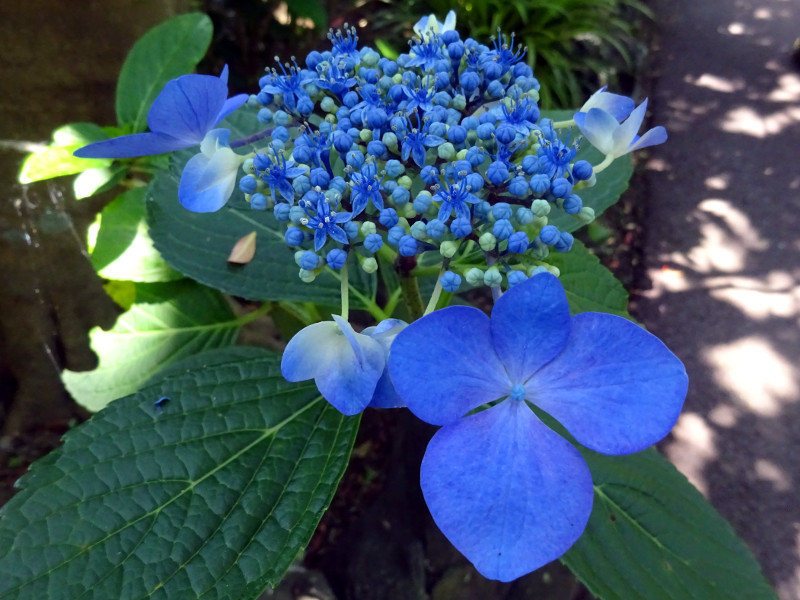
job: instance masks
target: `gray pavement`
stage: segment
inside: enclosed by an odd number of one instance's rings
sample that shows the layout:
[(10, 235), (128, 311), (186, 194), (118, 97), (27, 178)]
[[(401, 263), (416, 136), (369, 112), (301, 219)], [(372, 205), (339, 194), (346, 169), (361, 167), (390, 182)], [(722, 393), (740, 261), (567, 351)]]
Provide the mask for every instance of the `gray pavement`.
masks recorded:
[(800, 3), (796, 0), (652, 0), (657, 16), (657, 49), (653, 57), (652, 123), (666, 125), (671, 139), (653, 150), (645, 168), (648, 188), (645, 251), (646, 276), (640, 283), (635, 313), (684, 360), (690, 375), (690, 389), (683, 415), (662, 450), (716, 506), (753, 550), (782, 600), (800, 600), (800, 327), (800, 72), (790, 59), (793, 41), (800, 36)]

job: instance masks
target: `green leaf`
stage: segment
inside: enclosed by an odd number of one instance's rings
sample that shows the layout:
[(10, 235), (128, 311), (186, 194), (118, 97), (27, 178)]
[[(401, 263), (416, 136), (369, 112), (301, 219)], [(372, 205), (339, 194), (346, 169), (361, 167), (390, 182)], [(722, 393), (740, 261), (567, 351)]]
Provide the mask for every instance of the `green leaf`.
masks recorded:
[(325, 30), (328, 25), (328, 21), (327, 12), (325, 7), (320, 0), (293, 0), (288, 5), (288, 9), (291, 16), (295, 18), (308, 18), (313, 22), (316, 29)]
[[(65, 436), (64, 446), (33, 465), (30, 472), (19, 481), (20, 491), (0, 510), (0, 599), (26, 600), (80, 598), (88, 600), (178, 599), (243, 600), (255, 598), (265, 587), (276, 584), (310, 538), (347, 465), (359, 420), (343, 416), (322, 399), (313, 384), (290, 384), (280, 376), (280, 356), (260, 349), (239, 347), (197, 356), (169, 368), (140, 392), (118, 401)], [(153, 403), (163, 396), (169, 397), (159, 411)]]
[(77, 158), (72, 155), (74, 151), (90, 143), (104, 139), (108, 137), (99, 126), (89, 123), (76, 123), (63, 126), (53, 132), (53, 143), (27, 156), (22, 165), (18, 177), (19, 182), (25, 184), (33, 182), (82, 172), (87, 169), (108, 167), (113, 162), (109, 159), (89, 159)]
[(98, 217), (96, 234), (92, 249), (91, 260), (96, 271), (105, 279), (127, 280), (139, 282), (173, 281), (183, 276), (169, 266), (154, 247), (147, 230), (145, 200), (146, 187), (139, 187), (124, 192), (105, 207)]
[(111, 166), (112, 167), (94, 168), (86, 169), (76, 177), (73, 183), (73, 190), (76, 199), (83, 199), (112, 188), (115, 185), (126, 175), (127, 168), (121, 165)]
[[(232, 295), (255, 300), (292, 301), (313, 302), (335, 307), (340, 301), (340, 280), (326, 268), (311, 284), (304, 283), (298, 276), (299, 268), (294, 260), (294, 250), (287, 245), (284, 239), (285, 224), (277, 222), (271, 211), (253, 211), (237, 191), (225, 207), (214, 213), (194, 213), (182, 207), (177, 199), (178, 179), (175, 173), (158, 173), (148, 190), (148, 222), (152, 239), (163, 257), (174, 269), (204, 284)], [(252, 231), (257, 232), (255, 256), (251, 262), (241, 265), (228, 263), (227, 258), (237, 241)], [(367, 298), (374, 298), (377, 277), (365, 273), (357, 265), (354, 256), (349, 262), (350, 282), (356, 285)], [(364, 304), (358, 296), (351, 298), (351, 305), (359, 309)]]
[(136, 299), (130, 309), (119, 317), (114, 327), (107, 332), (95, 327), (90, 333), (90, 343), (100, 360), (99, 366), (91, 372), (63, 371), (62, 378), (68, 390), (81, 405), (92, 411), (100, 410), (113, 400), (131, 393), (166, 365), (206, 349), (226, 347), (233, 343), (240, 327), (227, 303), (219, 293), (188, 280), (165, 283), (136, 283)]
[[(601, 215), (604, 211), (617, 202), (628, 187), (630, 179), (633, 173), (633, 166), (629, 155), (617, 159), (606, 169), (597, 175), (597, 184), (593, 187), (581, 189), (575, 192), (583, 199), (583, 205), (594, 209), (596, 217)], [(572, 232), (582, 227), (585, 224), (575, 217), (559, 211), (553, 211), (549, 217), (549, 224), (554, 225), (563, 231)], [(603, 155), (590, 144), (584, 140), (575, 160), (587, 160), (593, 165), (599, 164), (603, 159)], [(543, 115), (554, 120), (567, 120), (572, 118), (574, 111), (548, 111)], [(578, 132), (577, 128), (573, 128), (573, 135)]]
[(595, 495), (593, 511), (584, 534), (562, 560), (596, 597), (605, 600), (775, 600), (776, 596), (762, 575), (757, 562), (729, 525), (673, 465), (651, 448), (633, 455), (609, 457), (582, 450), (593, 474)]
[(605, 312), (631, 319), (627, 311), (628, 294), (622, 285), (581, 242), (576, 240), (571, 250), (565, 253), (551, 252), (545, 261), (560, 269), (559, 279), (565, 289), (572, 314), (589, 311)]
[(146, 117), (151, 104), (168, 81), (192, 71), (205, 54), (211, 42), (213, 26), (209, 17), (200, 13), (190, 13), (175, 17), (153, 28), (137, 41), (129, 53), (121, 70), (116, 92), (116, 112), (119, 125), (131, 125), (131, 132), (143, 132), (147, 124)]

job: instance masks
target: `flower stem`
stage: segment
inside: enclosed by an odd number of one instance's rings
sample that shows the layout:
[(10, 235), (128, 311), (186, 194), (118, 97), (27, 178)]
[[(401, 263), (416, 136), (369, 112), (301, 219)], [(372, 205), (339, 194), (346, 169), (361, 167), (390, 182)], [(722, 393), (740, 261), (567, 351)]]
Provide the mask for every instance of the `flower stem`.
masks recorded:
[(340, 269), (341, 276), (340, 280), (341, 290), (341, 315), (344, 320), (348, 320), (349, 306), (349, 289), (347, 265), (346, 262)]
[(554, 122), (553, 121), (552, 126), (555, 129), (560, 129), (573, 126), (575, 125), (575, 121), (572, 119), (567, 120)]
[(434, 289), (432, 293), (428, 304), (422, 316), (426, 316), (434, 311), (441, 295), (442, 290), (441, 279), (447, 268), (447, 261), (445, 261), (440, 269)]
[(402, 275), (400, 278), (400, 283), (404, 299), (409, 311), (412, 321), (419, 319), (423, 314), (423, 305), (419, 287), (418, 279), (410, 275)]
[(229, 143), (229, 147), (232, 149), (253, 143), (259, 140), (270, 136), (274, 130), (273, 128), (257, 133), (242, 139), (233, 141)]
[(593, 170), (594, 174), (601, 172), (611, 165), (615, 158), (613, 154), (608, 154), (597, 166), (593, 166)]

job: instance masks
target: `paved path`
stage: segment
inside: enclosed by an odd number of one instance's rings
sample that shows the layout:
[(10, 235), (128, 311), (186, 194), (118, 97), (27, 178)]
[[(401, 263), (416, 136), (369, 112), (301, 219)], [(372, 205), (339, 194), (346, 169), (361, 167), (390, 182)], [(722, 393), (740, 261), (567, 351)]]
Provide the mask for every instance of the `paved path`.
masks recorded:
[(642, 281), (636, 314), (684, 360), (692, 378), (685, 411), (663, 450), (731, 522), (755, 553), (782, 600), (800, 600), (800, 272), (800, 72), (790, 59), (793, 41), (800, 36), (800, 1), (788, 0), (652, 0), (657, 15), (659, 48), (654, 57), (653, 122), (668, 127), (669, 143), (654, 149), (646, 166), (649, 187), (645, 260), (648, 280)]

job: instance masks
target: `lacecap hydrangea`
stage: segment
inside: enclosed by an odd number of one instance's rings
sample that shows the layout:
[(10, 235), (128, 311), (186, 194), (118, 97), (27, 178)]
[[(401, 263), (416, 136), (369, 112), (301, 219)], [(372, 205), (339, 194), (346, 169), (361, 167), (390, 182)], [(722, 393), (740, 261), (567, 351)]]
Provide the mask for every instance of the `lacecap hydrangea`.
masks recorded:
[[(499, 33), (487, 44), (459, 36), (453, 12), (441, 23), (432, 15), (418, 21), (407, 52), (392, 60), (360, 44), (356, 30), (347, 26), (329, 34), (331, 49), (273, 65), (260, 80), (258, 94), (227, 98), (227, 69), (219, 78), (190, 74), (166, 84), (147, 117), (151, 132), (93, 144), (75, 153), (87, 157), (132, 157), (200, 146), (182, 170), (178, 200), (191, 211), (214, 212), (226, 206), (237, 184), (253, 211), (268, 211), (280, 227), (303, 281), (311, 283), (326, 269), (335, 270), (341, 282), (341, 314), (306, 327), (290, 340), (282, 359), (282, 373), (288, 381), (314, 380), (321, 394), (341, 413), (352, 416), (367, 408), (407, 407), (420, 418), (441, 428), (429, 445), (422, 467), (422, 489), (437, 525), (486, 577), (510, 581), (562, 555), (582, 533), (592, 507), (592, 477), (578, 451), (530, 408), (549, 413), (582, 445), (605, 454), (633, 453), (663, 438), (676, 420), (687, 388), (684, 367), (657, 338), (625, 319), (595, 312), (571, 317), (557, 269), (546, 262), (550, 252), (569, 252), (575, 240), (552, 219), (591, 222), (595, 215), (580, 196), (614, 160), (628, 153), (667, 140), (662, 126), (638, 135), (647, 104), (600, 89), (569, 120), (556, 122), (541, 115), (538, 83), (515, 36)], [(412, 324), (392, 318), (393, 308), (378, 325), (357, 331), (349, 321), (348, 268), (374, 273), (381, 264), (397, 271), (402, 280), (429, 273), (437, 277), (427, 309), (411, 310)], [(491, 318), (468, 306), (436, 309), (441, 295), (468, 286), (489, 286), (495, 303)], [(222, 120), (238, 108), (255, 112), (262, 130), (233, 142)], [(587, 140), (605, 156), (596, 166), (578, 158), (580, 140)]]

